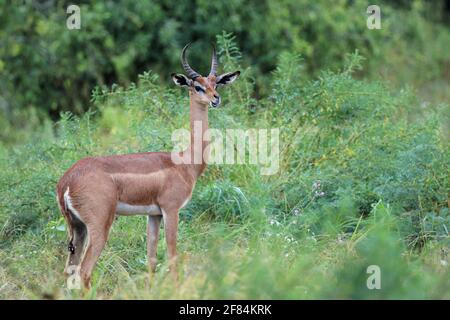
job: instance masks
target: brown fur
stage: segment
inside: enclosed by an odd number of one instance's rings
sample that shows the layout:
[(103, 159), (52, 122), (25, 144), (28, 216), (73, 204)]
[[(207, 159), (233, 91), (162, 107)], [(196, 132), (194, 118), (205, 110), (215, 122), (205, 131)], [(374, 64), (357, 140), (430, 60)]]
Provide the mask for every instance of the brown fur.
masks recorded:
[[(197, 179), (207, 167), (203, 155), (201, 164), (173, 164), (170, 152), (151, 152), (145, 153), (86, 158), (78, 161), (62, 176), (57, 186), (57, 195), (60, 209), (69, 226), (69, 235), (73, 240), (74, 234), (74, 220), (64, 199), (64, 194), (68, 189), (72, 204), (87, 228), (88, 238), (83, 256), (79, 251), (84, 248), (75, 248), (77, 259), (72, 258), (73, 253), (69, 254), (66, 270), (69, 264), (74, 263), (80, 267), (80, 275), (85, 287), (89, 289), (92, 270), (106, 243), (110, 229), (116, 213), (116, 208), (118, 201), (133, 205), (158, 205), (163, 211), (167, 246), (171, 269), (175, 269), (177, 231), (179, 210), (186, 200), (190, 198)], [(191, 136), (194, 121), (201, 121), (203, 134), (208, 128), (208, 106), (204, 96), (197, 95), (194, 90), (190, 90), (190, 108)], [(149, 217), (148, 226), (148, 246), (147, 250), (150, 271), (154, 271), (156, 267), (156, 250), (161, 217)], [(214, 89), (215, 85), (210, 79), (201, 77), (196, 80), (208, 88), (208, 95), (211, 99), (217, 93)], [(199, 153), (203, 154), (208, 142), (202, 142), (202, 150), (194, 150), (192, 138), (191, 145), (184, 153), (188, 152), (192, 154)]]
[[(206, 89), (204, 94), (197, 93), (191, 81), (189, 86), (190, 106), (191, 145), (179, 155), (190, 155), (191, 159), (201, 159), (199, 164), (174, 164), (170, 152), (153, 152), (102, 157), (92, 157), (79, 160), (62, 176), (57, 186), (57, 197), (60, 210), (67, 221), (70, 239), (69, 246), (70, 251), (66, 266), (66, 275), (70, 266), (77, 266), (84, 286), (89, 289), (92, 271), (105, 245), (115, 215), (118, 201), (131, 205), (153, 205), (159, 207), (161, 215), (149, 215), (147, 230), (147, 253), (150, 272), (154, 272), (156, 268), (156, 253), (160, 222), (163, 217), (170, 268), (176, 278), (175, 264), (177, 252), (176, 247), (179, 210), (191, 196), (197, 179), (205, 170), (208, 157), (204, 152), (208, 146), (208, 141), (202, 138), (208, 129), (208, 106), (211, 102), (216, 106), (221, 102), (216, 89), (216, 82), (222, 76), (211, 75), (207, 77), (198, 77), (194, 79)], [(201, 122), (201, 148), (196, 148), (194, 133), (194, 123)], [(239, 76), (239, 71), (235, 71), (233, 80)], [(67, 190), (69, 198), (65, 200)], [(233, 82), (227, 79), (226, 83)]]

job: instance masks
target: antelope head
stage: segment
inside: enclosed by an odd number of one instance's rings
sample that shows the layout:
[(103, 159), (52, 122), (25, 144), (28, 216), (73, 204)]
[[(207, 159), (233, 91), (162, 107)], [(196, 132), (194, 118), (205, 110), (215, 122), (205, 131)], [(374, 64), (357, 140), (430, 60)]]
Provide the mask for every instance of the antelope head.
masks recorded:
[(216, 51), (214, 45), (212, 54), (211, 69), (208, 76), (204, 77), (190, 67), (187, 61), (186, 52), (190, 45), (190, 43), (183, 48), (181, 55), (181, 63), (187, 75), (174, 73), (171, 75), (175, 84), (179, 86), (188, 88), (191, 98), (199, 104), (208, 105), (208, 104), (212, 107), (219, 107), (221, 100), (220, 96), (216, 90), (220, 86), (226, 85), (237, 79), (240, 74), (240, 71), (231, 72), (217, 75), (217, 68), (218, 64)]

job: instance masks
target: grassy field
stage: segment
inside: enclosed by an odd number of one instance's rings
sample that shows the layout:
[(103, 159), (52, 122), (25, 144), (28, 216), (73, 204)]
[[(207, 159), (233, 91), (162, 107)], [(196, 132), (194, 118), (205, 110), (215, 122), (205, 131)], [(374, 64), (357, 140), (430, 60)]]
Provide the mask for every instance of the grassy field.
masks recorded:
[[(161, 234), (158, 270), (152, 280), (148, 280), (145, 241), (146, 217), (121, 217), (114, 222), (110, 238), (94, 273), (93, 289), (83, 297), (79, 291), (66, 289), (62, 273), (67, 252), (66, 226), (55, 201), (55, 186), (61, 174), (77, 160), (86, 156), (172, 149), (171, 134), (175, 128), (188, 128), (188, 100), (186, 92), (162, 84), (157, 75), (151, 72), (141, 75), (138, 84), (126, 88), (114, 87), (110, 90), (95, 90), (92, 98), (93, 110), (78, 118), (66, 112), (56, 124), (48, 122), (13, 145), (0, 144), (0, 299), (68, 298), (127, 299), (302, 299), (325, 298), (363, 299), (450, 298), (450, 277), (448, 262), (450, 217), (448, 200), (449, 186), (448, 103), (425, 103), (414, 89), (406, 87), (397, 90), (379, 81), (355, 79), (354, 74), (365, 61), (354, 52), (339, 69), (326, 71), (311, 80), (301, 77), (303, 62), (297, 55), (286, 53), (281, 55), (277, 69), (270, 78), (270, 96), (257, 100), (252, 96), (253, 88), (252, 70), (244, 67), (241, 79), (223, 91), (223, 107), (210, 111), (210, 128), (280, 128), (280, 164), (277, 174), (264, 177), (256, 165), (211, 165), (200, 179), (188, 206), (182, 210), (179, 235), (180, 279), (178, 286), (173, 283), (167, 271), (165, 243)], [(381, 290), (369, 290), (366, 283), (369, 275), (367, 268), (372, 265), (380, 266), (381, 274)], [(241, 67), (234, 50), (223, 50), (222, 63), (228, 69)]]

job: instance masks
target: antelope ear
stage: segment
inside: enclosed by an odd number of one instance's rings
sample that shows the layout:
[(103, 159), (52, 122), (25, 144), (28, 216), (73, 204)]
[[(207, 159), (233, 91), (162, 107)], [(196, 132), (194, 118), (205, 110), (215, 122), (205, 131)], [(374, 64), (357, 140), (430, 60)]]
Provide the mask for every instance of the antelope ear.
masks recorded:
[(217, 85), (226, 85), (233, 82), (235, 80), (239, 77), (240, 73), (240, 71), (234, 71), (236, 72), (231, 72), (220, 75), (217, 79), (216, 82)]
[(178, 74), (172, 73), (171, 75), (172, 79), (177, 86), (184, 87), (188, 87), (192, 85), (192, 80), (182, 74)]

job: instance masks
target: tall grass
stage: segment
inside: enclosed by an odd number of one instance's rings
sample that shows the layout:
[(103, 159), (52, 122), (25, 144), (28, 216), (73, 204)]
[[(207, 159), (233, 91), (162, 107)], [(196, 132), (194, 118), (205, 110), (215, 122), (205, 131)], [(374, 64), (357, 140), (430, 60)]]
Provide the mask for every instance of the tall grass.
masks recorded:
[[(449, 147), (444, 115), (449, 111), (448, 105), (430, 105), (425, 109), (412, 90), (392, 91), (382, 82), (357, 80), (352, 74), (365, 63), (356, 51), (339, 70), (324, 71), (312, 81), (300, 76), (303, 62), (296, 54), (283, 53), (271, 82), (271, 96), (258, 100), (251, 96), (253, 81), (250, 69), (244, 69), (242, 78), (223, 94), (224, 108), (210, 111), (210, 126), (216, 128), (280, 128), (280, 170), (273, 176), (261, 176), (255, 165), (211, 165), (197, 185), (191, 203), (182, 210), (179, 236), (180, 282), (177, 287), (168, 276), (164, 241), (160, 241), (158, 256), (160, 263), (156, 274), (150, 282), (146, 271), (145, 217), (121, 217), (114, 223), (107, 246), (94, 273), (94, 289), (86, 295), (66, 289), (62, 273), (66, 250), (66, 228), (55, 201), (55, 185), (62, 173), (75, 161), (86, 156), (147, 151), (171, 150), (171, 131), (188, 125), (188, 102), (186, 93), (159, 84), (157, 75), (151, 72), (141, 75), (139, 83), (126, 88), (115, 87), (110, 90), (94, 90), (92, 100), (97, 110), (78, 118), (66, 112), (55, 126), (46, 125), (11, 148), (0, 146), (0, 298), (111, 298), (190, 299), (227, 298), (282, 299), (343, 298), (359, 299), (450, 298), (448, 259), (449, 233), (448, 181)], [(238, 49), (229, 35), (225, 34), (219, 38), (222, 63), (229, 67), (240, 67)], [(369, 265), (378, 265), (381, 271), (381, 290), (369, 290), (366, 284)]]

